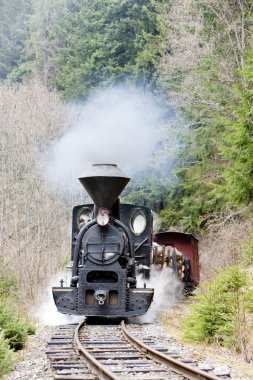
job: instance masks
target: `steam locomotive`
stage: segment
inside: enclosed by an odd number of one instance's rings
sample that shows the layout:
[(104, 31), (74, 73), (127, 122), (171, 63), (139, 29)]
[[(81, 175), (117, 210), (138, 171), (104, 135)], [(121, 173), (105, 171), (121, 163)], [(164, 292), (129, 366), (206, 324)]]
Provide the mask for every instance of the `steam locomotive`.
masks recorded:
[(94, 204), (79, 205), (73, 208), (72, 221), (72, 238), (71, 259), (73, 263), (70, 286), (52, 287), (54, 300), (59, 313), (114, 318), (123, 318), (142, 315), (146, 313), (152, 301), (154, 293), (154, 288), (147, 288), (145, 282), (142, 288), (137, 287), (136, 273), (142, 273), (143, 277), (148, 279), (150, 275), (150, 267), (152, 263), (159, 270), (169, 266), (186, 287), (193, 287), (199, 283), (199, 270), (197, 241), (192, 235), (170, 232), (160, 233), (153, 236), (152, 231), (153, 220), (151, 210), (146, 207), (120, 203), (119, 196), (129, 181), (129, 177), (122, 173), (116, 165), (108, 164), (94, 164), (85, 176), (78, 178), (92, 199)]
[(120, 171), (116, 165), (95, 164), (84, 177), (78, 178), (94, 202), (94, 205), (90, 204), (74, 207), (72, 223), (72, 277), (69, 287), (53, 287), (53, 295), (56, 306), (59, 312), (64, 313), (89, 316), (124, 317), (143, 315), (148, 309), (153, 299), (154, 289), (143, 287), (138, 289), (136, 280), (137, 266), (136, 256), (143, 259), (138, 270), (143, 270), (148, 278), (151, 246), (152, 217), (151, 210), (146, 207), (125, 204), (121, 204), (118, 197), (130, 179)]

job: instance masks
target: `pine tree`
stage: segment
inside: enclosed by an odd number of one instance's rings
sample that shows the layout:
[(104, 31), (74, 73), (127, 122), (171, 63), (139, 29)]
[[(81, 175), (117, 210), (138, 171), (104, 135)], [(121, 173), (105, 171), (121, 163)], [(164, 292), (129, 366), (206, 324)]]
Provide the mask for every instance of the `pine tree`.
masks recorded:
[(15, 0), (11, 1), (5, 0), (1, 0), (0, 3), (0, 74), (0, 80), (4, 80), (11, 71), (18, 66), (25, 43), (28, 36), (28, 21), (33, 11), (32, 8), (31, 0)]
[[(236, 205), (249, 201), (252, 187), (250, 179), (251, 171), (250, 167), (252, 154), (250, 150), (249, 134), (245, 142), (245, 132), (240, 127), (239, 114), (247, 110), (244, 103), (235, 89), (236, 83), (245, 92), (245, 78), (238, 73), (244, 68), (246, 52), (252, 44), (251, 32), (252, 18), (252, 1), (236, 2), (228, 0), (215, 0), (211, 2), (207, 0), (189, 1), (180, 0), (165, 9), (162, 22), (166, 44), (160, 64), (161, 82), (176, 105), (182, 112), (190, 128), (185, 142), (186, 148), (182, 160), (182, 168), (178, 170), (179, 181), (171, 191), (168, 201), (169, 209), (164, 211), (162, 215), (165, 223), (173, 224), (173, 220), (179, 221), (183, 227), (192, 230), (197, 230), (204, 227), (210, 215), (214, 212), (227, 212)], [(238, 191), (241, 186), (244, 190)], [(236, 154), (242, 158), (237, 159)]]
[(224, 121), (226, 127), (223, 134), (223, 138), (220, 145), (220, 152), (225, 162), (223, 175), (224, 183), (221, 190), (228, 194), (228, 199), (229, 203), (240, 206), (249, 204), (253, 199), (253, 77), (252, 72), (253, 56), (253, 52), (251, 49), (247, 55), (246, 62), (241, 74), (243, 85), (238, 83), (238, 100), (230, 108), (232, 116)]
[(67, 2), (66, 8), (60, 13), (57, 25), (56, 38), (61, 39), (62, 43), (55, 56), (53, 82), (69, 98), (86, 96), (89, 91), (99, 86), (105, 86), (123, 81), (131, 80), (140, 81), (146, 84), (152, 82), (157, 58), (157, 49), (156, 40), (157, 36), (155, 7), (152, 0), (144, 0), (137, 2), (132, 0), (116, 1), (106, 0), (102, 2), (98, 0), (72, 0)]

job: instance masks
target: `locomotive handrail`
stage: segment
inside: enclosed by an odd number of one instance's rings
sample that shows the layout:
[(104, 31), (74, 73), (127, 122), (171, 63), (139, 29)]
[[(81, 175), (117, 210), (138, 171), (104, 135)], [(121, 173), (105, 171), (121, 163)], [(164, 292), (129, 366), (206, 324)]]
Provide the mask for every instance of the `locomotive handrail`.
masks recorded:
[(147, 236), (135, 249), (135, 254), (139, 248), (146, 242), (148, 241), (148, 240)]
[(113, 218), (112, 217), (113, 223), (114, 223), (123, 229), (127, 235), (129, 243), (130, 257), (134, 258), (134, 245), (133, 241), (129, 228), (123, 224), (120, 220)]
[(86, 231), (91, 227), (97, 223), (95, 218), (93, 220), (89, 222), (80, 229), (82, 230), (79, 231), (75, 245), (73, 261), (72, 273), (72, 277), (76, 276), (77, 274), (78, 267), (79, 253), (81, 246), (82, 239)]
[(122, 223), (122, 222), (117, 219), (113, 219), (113, 222), (120, 227), (126, 232), (129, 242), (130, 253), (130, 257), (133, 258), (135, 257), (135, 254), (133, 241), (130, 231), (127, 226)]

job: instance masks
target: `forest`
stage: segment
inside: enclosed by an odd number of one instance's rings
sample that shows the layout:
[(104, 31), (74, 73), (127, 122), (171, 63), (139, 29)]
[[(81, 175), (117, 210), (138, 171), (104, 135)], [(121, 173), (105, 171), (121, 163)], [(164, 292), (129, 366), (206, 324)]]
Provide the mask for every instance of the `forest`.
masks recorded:
[(55, 0), (51, 2), (31, 0), (1, 2), (1, 43), (0, 76), (3, 87), (27, 83), (34, 77), (50, 92), (56, 91), (62, 101), (86, 99), (92, 91), (121, 83), (133, 83), (156, 93), (164, 107), (176, 109), (181, 122), (188, 126), (184, 137), (184, 149), (180, 149), (178, 163), (175, 169), (177, 180), (167, 186), (167, 192), (161, 215), (164, 229), (173, 223), (187, 230), (198, 231), (204, 228), (212, 215), (220, 214), (233, 215), (250, 210), (253, 195), (251, 149), (251, 105), (252, 17), (252, 1), (180, 1), (176, 3), (168, 1), (74, 1)]
[[(46, 167), (48, 158), (40, 159), (42, 152), (50, 152), (53, 143), (59, 140), (75, 118), (67, 105), (85, 103), (92, 93), (117, 86), (133, 86), (153, 95), (163, 112), (163, 148), (157, 153), (158, 161), (150, 168), (138, 173), (124, 196), (124, 200), (148, 205), (159, 214), (160, 230), (172, 229), (196, 234), (200, 238), (203, 277), (213, 278), (218, 268), (239, 262), (247, 267), (253, 262), (253, 230), (252, 226), (253, 190), (253, 0), (247, 0), (108, 0), (0, 0), (0, 89), (1, 131), (0, 148), (1, 152), (0, 241), (0, 304), (5, 305), (15, 292), (15, 302), (26, 312), (37, 299), (39, 287), (59, 269), (59, 261), (63, 264), (68, 258), (70, 208), (84, 196), (71, 193), (62, 197), (50, 185), (41, 174)], [(0, 318), (0, 357), (6, 357), (9, 336)], [(9, 357), (0, 368), (0, 374), (8, 370), (11, 365)], [(8, 316), (12, 313), (5, 309)]]

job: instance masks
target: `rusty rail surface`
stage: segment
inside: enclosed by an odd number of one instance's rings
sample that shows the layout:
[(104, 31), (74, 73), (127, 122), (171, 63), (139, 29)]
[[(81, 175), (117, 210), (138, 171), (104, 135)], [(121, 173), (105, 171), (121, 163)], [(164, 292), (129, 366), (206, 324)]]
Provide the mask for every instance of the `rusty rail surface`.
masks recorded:
[(130, 341), (133, 346), (137, 349), (144, 355), (154, 361), (158, 362), (167, 366), (176, 372), (176, 373), (181, 374), (187, 378), (193, 380), (199, 379), (220, 380), (217, 376), (210, 374), (197, 368), (195, 368), (160, 352), (150, 347), (142, 342), (131, 334), (127, 329), (125, 325), (124, 321), (121, 321), (121, 327), (123, 332), (126, 338)]
[(75, 344), (78, 350), (85, 358), (88, 363), (95, 372), (99, 375), (99, 379), (108, 380), (121, 380), (116, 376), (103, 365), (96, 359), (94, 357), (87, 349), (85, 349), (79, 338), (79, 332), (81, 328), (85, 325), (85, 321), (84, 321), (79, 324), (75, 330), (75, 337), (74, 335), (75, 340)]

